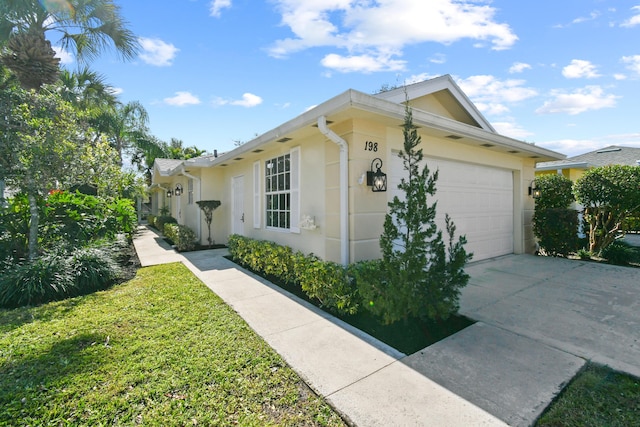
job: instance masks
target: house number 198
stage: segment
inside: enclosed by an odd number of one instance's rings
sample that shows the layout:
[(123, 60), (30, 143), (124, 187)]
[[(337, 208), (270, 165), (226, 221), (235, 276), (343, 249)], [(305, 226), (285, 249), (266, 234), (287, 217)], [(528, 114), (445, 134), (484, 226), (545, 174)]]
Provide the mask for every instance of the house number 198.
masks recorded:
[(377, 142), (367, 141), (365, 143), (365, 151), (369, 151), (376, 152), (378, 151), (378, 144)]

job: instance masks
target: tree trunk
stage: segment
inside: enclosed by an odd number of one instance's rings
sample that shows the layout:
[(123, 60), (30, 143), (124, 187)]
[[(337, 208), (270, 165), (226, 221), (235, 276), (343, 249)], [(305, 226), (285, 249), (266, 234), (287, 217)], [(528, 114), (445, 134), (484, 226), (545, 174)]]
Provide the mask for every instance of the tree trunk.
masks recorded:
[(28, 196), (30, 211), (30, 224), (28, 242), (29, 260), (32, 261), (37, 257), (38, 247), (38, 234), (39, 218), (36, 195), (32, 191), (28, 191)]

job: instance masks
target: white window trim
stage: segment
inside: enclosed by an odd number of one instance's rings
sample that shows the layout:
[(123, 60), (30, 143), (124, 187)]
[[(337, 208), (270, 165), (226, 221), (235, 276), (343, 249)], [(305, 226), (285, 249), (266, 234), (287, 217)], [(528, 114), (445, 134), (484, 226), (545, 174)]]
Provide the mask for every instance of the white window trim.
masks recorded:
[[(300, 234), (300, 178), (300, 146), (291, 149), (289, 153), (290, 159), (290, 183), (289, 187), (290, 203), (290, 208), (289, 229), (267, 226), (265, 221), (265, 228), (270, 231)], [(254, 213), (258, 208), (258, 212), (263, 213), (262, 205), (260, 207), (260, 201), (262, 197), (266, 197), (266, 191), (260, 184), (260, 179), (254, 181)], [(254, 165), (254, 172), (255, 176), (260, 176), (260, 166), (258, 161)], [(254, 228), (256, 225), (256, 216), (258, 219), (258, 229), (260, 215), (254, 215)], [(263, 209), (266, 216), (266, 202)], [(255, 197), (257, 193), (259, 197)]]

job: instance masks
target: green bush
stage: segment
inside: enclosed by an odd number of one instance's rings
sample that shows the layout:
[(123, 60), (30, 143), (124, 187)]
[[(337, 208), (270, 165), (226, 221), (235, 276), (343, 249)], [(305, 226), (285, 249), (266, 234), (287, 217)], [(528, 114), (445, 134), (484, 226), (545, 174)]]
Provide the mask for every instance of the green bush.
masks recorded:
[(164, 232), (164, 228), (165, 224), (170, 223), (177, 223), (176, 219), (170, 216), (161, 215), (161, 216), (156, 217), (154, 221), (154, 227), (160, 231), (160, 232)]
[(120, 276), (121, 268), (116, 261), (107, 247), (80, 248), (73, 252), (68, 260), (69, 266), (74, 278), (74, 286), (68, 296), (73, 296), (82, 295), (97, 291), (106, 289), (114, 283)]
[(334, 262), (323, 261), (312, 254), (307, 256), (297, 256), (295, 265), (296, 277), (302, 289), (309, 297), (318, 301), (322, 307), (326, 307), (330, 310), (342, 314), (354, 314), (358, 311), (357, 296), (357, 290), (348, 276), (348, 269), (341, 265)]
[(155, 227), (155, 222), (156, 216), (152, 214), (148, 214), (147, 217), (147, 222), (149, 226)]
[(73, 274), (65, 257), (58, 254), (46, 254), (32, 261), (15, 264), (4, 270), (0, 280), (0, 306), (7, 308), (13, 308), (28, 305), (35, 305), (51, 301), (60, 300), (65, 298), (72, 293), (75, 285)]
[(269, 275), (286, 284), (297, 286), (311, 299), (319, 302), (321, 306), (332, 312), (343, 314), (357, 312), (357, 291), (346, 269), (342, 266), (335, 263), (322, 261), (313, 254), (305, 255), (300, 252), (293, 252), (291, 248), (267, 241), (256, 240), (237, 235), (233, 235), (229, 237), (228, 246), (231, 257), (238, 263), (260, 274)]
[(122, 270), (118, 263), (118, 258), (123, 252), (123, 246), (127, 244), (125, 240), (105, 240), (93, 246), (75, 249), (68, 253), (60, 251), (45, 254), (30, 262), (24, 261), (19, 263), (5, 262), (0, 270), (0, 307), (13, 308), (28, 305), (35, 305), (64, 299), (105, 289), (112, 285), (120, 276)]
[(541, 251), (547, 255), (556, 256), (566, 256), (570, 253), (574, 252), (579, 248), (578, 229), (578, 212), (572, 209), (550, 208), (539, 210), (537, 207), (533, 219), (533, 225), (534, 233), (538, 238)]
[(574, 201), (572, 190), (572, 181), (564, 176), (556, 174), (552, 174), (536, 177), (535, 184), (541, 195), (536, 199), (535, 211), (533, 219), (533, 231), (538, 240), (541, 254), (556, 256), (566, 256), (570, 253), (576, 251), (579, 246), (578, 235), (578, 212), (568, 208)]
[(186, 226), (174, 223), (165, 223), (163, 230), (163, 234), (172, 241), (178, 251), (187, 251), (195, 249), (196, 243), (195, 241), (196, 237), (195, 232)]
[(606, 259), (609, 263), (617, 265), (627, 265), (633, 262), (638, 262), (640, 259), (640, 254), (637, 249), (618, 239), (601, 251), (601, 256)]

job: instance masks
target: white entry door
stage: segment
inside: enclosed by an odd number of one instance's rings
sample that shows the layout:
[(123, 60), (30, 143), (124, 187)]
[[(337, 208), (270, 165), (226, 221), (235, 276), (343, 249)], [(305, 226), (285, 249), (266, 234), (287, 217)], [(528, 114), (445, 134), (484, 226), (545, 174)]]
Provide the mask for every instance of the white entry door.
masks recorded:
[(244, 176), (237, 176), (232, 179), (232, 202), (233, 200), (232, 209), (232, 234), (244, 235), (244, 224), (245, 220), (244, 207)]

